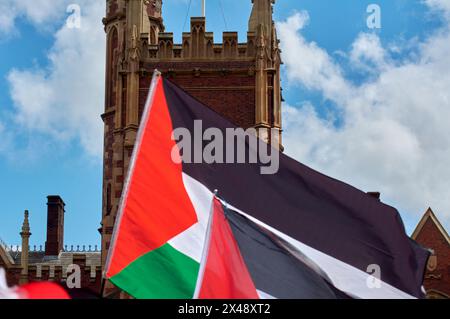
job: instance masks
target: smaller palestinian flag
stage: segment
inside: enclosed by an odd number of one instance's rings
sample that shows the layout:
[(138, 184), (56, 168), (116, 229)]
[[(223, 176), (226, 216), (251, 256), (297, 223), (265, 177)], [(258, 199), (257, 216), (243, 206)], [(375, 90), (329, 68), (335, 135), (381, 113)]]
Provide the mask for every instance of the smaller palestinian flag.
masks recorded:
[(250, 275), (245, 262), (240, 252), (239, 246), (234, 237), (229, 224), (226, 220), (223, 211), (221, 203), (216, 198), (214, 201), (208, 234), (203, 259), (202, 268), (200, 271), (195, 298), (204, 299), (257, 299), (258, 295), (253, 280)]
[(196, 297), (202, 299), (308, 299), (327, 299), (348, 298), (346, 295), (336, 289), (322, 276), (314, 270), (321, 271), (314, 263), (305, 256), (301, 255), (280, 238), (269, 231), (257, 225), (245, 217), (223, 205), (219, 200), (215, 198), (205, 250), (204, 259), (200, 273)]

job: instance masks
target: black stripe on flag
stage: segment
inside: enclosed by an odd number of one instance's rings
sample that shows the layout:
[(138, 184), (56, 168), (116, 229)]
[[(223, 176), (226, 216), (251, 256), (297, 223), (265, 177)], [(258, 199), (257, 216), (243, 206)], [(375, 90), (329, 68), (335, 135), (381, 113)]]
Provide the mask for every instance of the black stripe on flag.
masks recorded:
[(282, 246), (288, 243), (282, 243), (282, 239), (255, 224), (247, 218), (224, 206), (224, 211), (245, 262), (257, 289), (273, 297), (280, 299), (327, 299), (348, 298), (346, 295), (338, 290), (329, 283), (319, 274), (306, 264), (313, 264), (306, 256), (302, 255), (302, 260), (292, 254)]

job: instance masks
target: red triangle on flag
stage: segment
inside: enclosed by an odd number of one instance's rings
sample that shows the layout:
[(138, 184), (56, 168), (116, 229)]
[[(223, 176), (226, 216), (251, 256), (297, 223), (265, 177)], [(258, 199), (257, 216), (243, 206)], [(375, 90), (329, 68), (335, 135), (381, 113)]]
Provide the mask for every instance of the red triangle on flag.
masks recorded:
[(240, 251), (237, 243), (234, 237), (229, 223), (226, 219), (221, 202), (217, 199), (214, 199), (213, 208), (209, 229), (209, 236), (201, 271), (199, 281), (197, 295), (198, 299), (259, 299), (257, 291)]

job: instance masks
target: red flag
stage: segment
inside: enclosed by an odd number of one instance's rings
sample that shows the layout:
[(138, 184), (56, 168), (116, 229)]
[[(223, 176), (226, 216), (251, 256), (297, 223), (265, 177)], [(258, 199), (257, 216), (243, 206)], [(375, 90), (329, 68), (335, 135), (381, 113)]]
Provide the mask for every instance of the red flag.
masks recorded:
[(52, 282), (37, 282), (31, 283), (17, 288), (17, 293), (21, 298), (26, 299), (70, 299), (68, 293), (59, 285)]
[(214, 199), (211, 224), (210, 225), (209, 242), (205, 252), (203, 275), (200, 279), (200, 285), (198, 295), (198, 299), (259, 299), (255, 286), (242, 256), (229, 224), (225, 217), (222, 205), (218, 199)]

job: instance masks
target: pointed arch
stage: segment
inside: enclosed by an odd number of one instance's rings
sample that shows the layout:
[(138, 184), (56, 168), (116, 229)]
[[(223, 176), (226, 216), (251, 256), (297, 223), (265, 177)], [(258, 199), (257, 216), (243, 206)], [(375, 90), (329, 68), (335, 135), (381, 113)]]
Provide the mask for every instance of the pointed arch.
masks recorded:
[(116, 85), (117, 57), (117, 53), (119, 46), (119, 39), (117, 27), (113, 26), (108, 32), (107, 41), (107, 56), (106, 79), (106, 108), (114, 107), (116, 103), (115, 95), (116, 91)]
[(150, 36), (150, 44), (152, 45), (156, 45), (157, 43), (157, 28), (154, 26), (151, 27)]
[(206, 57), (213, 57), (214, 55), (214, 51), (213, 49), (214, 45), (212, 40), (208, 40), (206, 46)]
[(106, 193), (106, 215), (110, 215), (110, 214), (112, 210), (112, 187), (111, 183), (109, 183), (107, 184)]
[(185, 40), (183, 43), (182, 52), (183, 52), (182, 56), (185, 58), (191, 57), (190, 56), (190, 44), (189, 40)]

